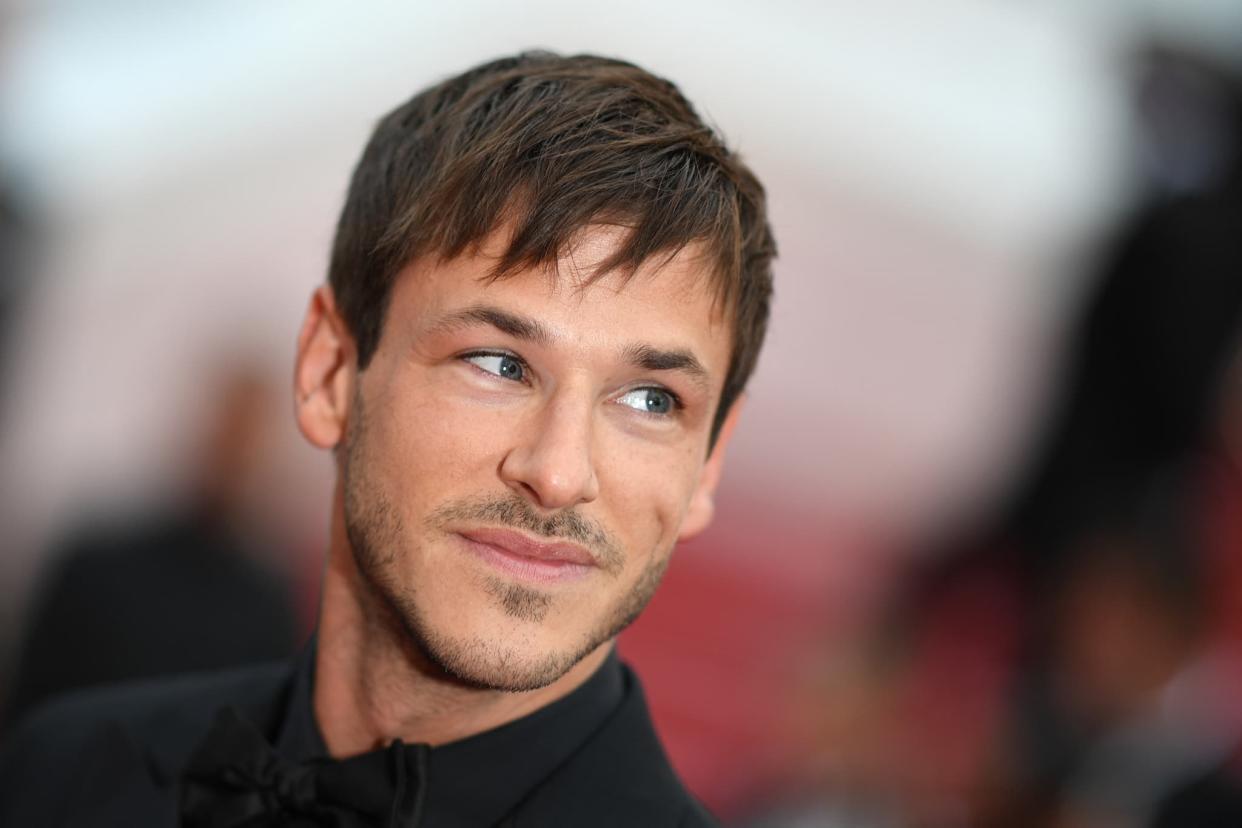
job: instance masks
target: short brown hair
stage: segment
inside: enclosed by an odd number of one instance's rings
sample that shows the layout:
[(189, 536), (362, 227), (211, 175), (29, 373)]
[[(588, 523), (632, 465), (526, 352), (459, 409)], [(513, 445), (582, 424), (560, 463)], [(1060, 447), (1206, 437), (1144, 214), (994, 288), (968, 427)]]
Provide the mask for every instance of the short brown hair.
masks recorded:
[(776, 246), (767, 221), (764, 190), (754, 175), (703, 121), (673, 84), (627, 62), (587, 55), (564, 57), (545, 52), (532, 52), (488, 62), (419, 93), (380, 121), (355, 168), (333, 246), (328, 278), (341, 313), (357, 342), (359, 368), (364, 369), (377, 348), (395, 274), (418, 256), (433, 255), (452, 260), (511, 218), (515, 226), (510, 245), (491, 275), (495, 279), (534, 266), (554, 266), (576, 230), (601, 221), (630, 228), (619, 248), (595, 269), (592, 279), (616, 268), (631, 273), (652, 255), (672, 255), (691, 242), (699, 242), (713, 262), (713, 287), (717, 301), (733, 315), (732, 356), (712, 430), (713, 443), (726, 413), (752, 374), (766, 329), (772, 288), (771, 265)]

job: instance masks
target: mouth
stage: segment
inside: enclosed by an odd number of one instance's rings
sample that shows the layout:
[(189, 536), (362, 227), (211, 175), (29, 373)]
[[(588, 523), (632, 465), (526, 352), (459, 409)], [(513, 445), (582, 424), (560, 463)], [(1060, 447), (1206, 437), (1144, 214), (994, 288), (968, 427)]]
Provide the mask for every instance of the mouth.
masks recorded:
[(535, 541), (522, 534), (504, 529), (481, 528), (458, 532), (468, 549), (487, 563), (511, 576), (526, 580), (544, 583), (566, 582), (584, 578), (597, 567), (594, 556), (585, 548), (572, 543)]

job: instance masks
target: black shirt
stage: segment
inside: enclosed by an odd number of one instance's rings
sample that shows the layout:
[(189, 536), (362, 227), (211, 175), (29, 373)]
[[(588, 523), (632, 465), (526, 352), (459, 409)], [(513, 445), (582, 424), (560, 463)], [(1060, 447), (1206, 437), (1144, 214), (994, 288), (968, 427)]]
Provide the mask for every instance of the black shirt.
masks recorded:
[[(538, 785), (569, 759), (616, 710), (625, 696), (622, 669), (614, 651), (587, 681), (562, 698), (526, 716), (492, 730), (434, 748), (424, 748), (423, 779), (417, 781), (424, 790), (421, 824), (447, 828), (494, 825), (523, 801)], [(329, 755), (314, 716), (312, 707), (314, 642), (298, 657), (288, 703), (274, 742), (275, 751), (287, 759), (298, 762)]]
[[(31, 828), (155, 828), (180, 825), (182, 797), (190, 788), (187, 772), (224, 711), (234, 711), (280, 761), (300, 761), (327, 753), (312, 713), (312, 659), (307, 651), (296, 659), (242, 670), (121, 686), (74, 694), (36, 710), (0, 744), (0, 826)], [(591, 678), (563, 699), (499, 728), (440, 747), (404, 746), (417, 753), (418, 795), (422, 797), (416, 825), (428, 827), (575, 828), (695, 828), (716, 824), (678, 780), (654, 732), (639, 681), (630, 670), (611, 656)]]

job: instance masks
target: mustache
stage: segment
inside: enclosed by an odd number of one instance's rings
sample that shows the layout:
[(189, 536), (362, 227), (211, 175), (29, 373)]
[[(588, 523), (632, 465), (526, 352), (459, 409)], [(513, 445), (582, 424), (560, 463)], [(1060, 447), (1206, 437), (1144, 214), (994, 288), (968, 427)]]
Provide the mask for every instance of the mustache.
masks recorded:
[(615, 574), (623, 567), (624, 557), (620, 546), (602, 526), (572, 510), (567, 510), (543, 516), (527, 501), (515, 495), (511, 498), (479, 498), (448, 503), (434, 511), (427, 520), (439, 530), (464, 523), (484, 523), (522, 530), (544, 538), (570, 541), (584, 547), (593, 553), (598, 563), (605, 571)]

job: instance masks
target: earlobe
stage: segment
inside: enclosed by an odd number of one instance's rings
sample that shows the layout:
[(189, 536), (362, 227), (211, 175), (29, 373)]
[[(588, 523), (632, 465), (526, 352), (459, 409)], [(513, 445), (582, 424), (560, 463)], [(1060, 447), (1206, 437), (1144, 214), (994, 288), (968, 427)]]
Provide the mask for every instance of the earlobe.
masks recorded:
[(336, 309), (330, 286), (322, 285), (312, 294), (299, 336), (294, 380), (295, 414), (299, 429), (309, 442), (320, 448), (334, 448), (342, 439), (353, 389), (355, 360), (353, 342)]
[(740, 396), (732, 405), (722, 424), (718, 438), (701, 472), (698, 486), (693, 494), (679, 533), (679, 540), (684, 541), (700, 533), (708, 527), (714, 518), (715, 504), (715, 494), (723, 469), (724, 456), (740, 414), (744, 398)]

